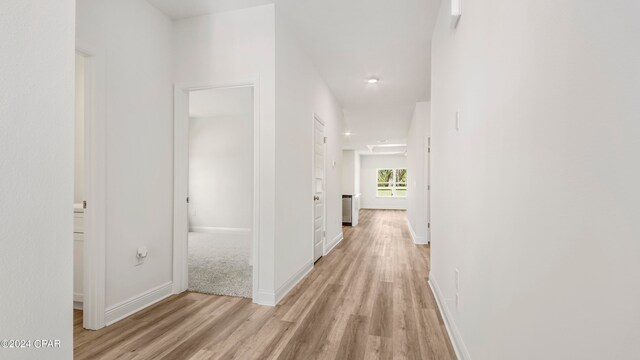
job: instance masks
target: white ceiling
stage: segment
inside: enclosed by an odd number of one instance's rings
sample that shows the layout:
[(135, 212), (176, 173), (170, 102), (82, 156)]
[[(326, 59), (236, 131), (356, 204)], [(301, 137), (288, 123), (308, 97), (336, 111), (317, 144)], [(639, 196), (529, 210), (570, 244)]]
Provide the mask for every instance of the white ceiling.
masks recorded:
[[(416, 102), (430, 99), (430, 41), (440, 0), (147, 0), (173, 18), (180, 18), (274, 3), (291, 19), (298, 31), (303, 44), (327, 83), (344, 108), (347, 130), (353, 134), (345, 139), (344, 149), (366, 150), (366, 145), (376, 144), (380, 140), (386, 140), (390, 143), (405, 143), (413, 109)], [(365, 82), (370, 77), (380, 78), (379, 84), (372, 85)]]
[[(415, 103), (430, 99), (430, 41), (441, 0), (277, 0), (276, 2), (298, 27), (309, 52), (327, 83), (343, 106), (347, 129), (353, 134), (345, 140), (345, 149), (364, 149), (366, 144), (376, 144), (378, 140), (387, 140), (391, 143), (406, 143), (407, 132)], [(380, 78), (379, 84), (370, 85), (366, 81), (370, 77)]]
[(361, 155), (397, 155), (402, 154), (406, 155), (407, 149), (407, 144), (376, 144), (374, 145), (367, 145), (365, 150), (357, 150), (356, 152)]
[(203, 118), (227, 116), (236, 116), (252, 114), (253, 110), (253, 89), (250, 87), (238, 87), (236, 88), (213, 89), (193, 91), (189, 93), (189, 116), (192, 118)]

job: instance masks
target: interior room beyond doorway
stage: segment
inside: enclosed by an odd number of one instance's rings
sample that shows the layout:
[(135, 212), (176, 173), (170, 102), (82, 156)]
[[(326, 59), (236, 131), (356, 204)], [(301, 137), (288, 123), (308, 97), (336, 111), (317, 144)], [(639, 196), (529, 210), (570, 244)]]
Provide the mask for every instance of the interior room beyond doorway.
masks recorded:
[(188, 288), (192, 291), (210, 294), (235, 296), (252, 298), (252, 237), (253, 193), (253, 87), (233, 87), (191, 91), (189, 95), (189, 193), (188, 216), (189, 225), (188, 246)]

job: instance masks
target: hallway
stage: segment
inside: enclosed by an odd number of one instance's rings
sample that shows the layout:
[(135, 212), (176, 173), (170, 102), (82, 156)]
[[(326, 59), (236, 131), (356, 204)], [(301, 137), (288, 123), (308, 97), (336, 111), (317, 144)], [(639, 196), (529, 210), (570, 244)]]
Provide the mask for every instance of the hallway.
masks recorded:
[(304, 359), (314, 358), (333, 359), (403, 359), (456, 359), (436, 304), (427, 282), (429, 263), (429, 247), (413, 245), (406, 223), (404, 211), (377, 210), (361, 210), (361, 223), (357, 228), (344, 227), (345, 240), (328, 255), (317, 262), (314, 270), (275, 308), (253, 304), (247, 299), (188, 293), (177, 295), (100, 331), (82, 330), (80, 312), (75, 312), (74, 333), (74, 359)]

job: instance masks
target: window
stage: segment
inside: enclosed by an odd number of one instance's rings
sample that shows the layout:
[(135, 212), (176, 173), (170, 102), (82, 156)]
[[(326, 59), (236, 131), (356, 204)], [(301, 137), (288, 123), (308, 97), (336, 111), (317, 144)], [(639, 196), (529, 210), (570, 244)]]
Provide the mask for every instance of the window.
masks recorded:
[(377, 197), (406, 197), (407, 189), (407, 169), (378, 169), (377, 174)]

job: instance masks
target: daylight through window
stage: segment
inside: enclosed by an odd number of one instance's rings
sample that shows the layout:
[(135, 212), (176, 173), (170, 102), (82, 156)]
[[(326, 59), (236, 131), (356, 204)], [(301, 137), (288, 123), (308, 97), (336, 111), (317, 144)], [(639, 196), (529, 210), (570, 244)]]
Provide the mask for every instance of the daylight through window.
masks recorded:
[(400, 169), (378, 169), (377, 174), (377, 197), (406, 197), (407, 189), (407, 169), (402, 168)]

